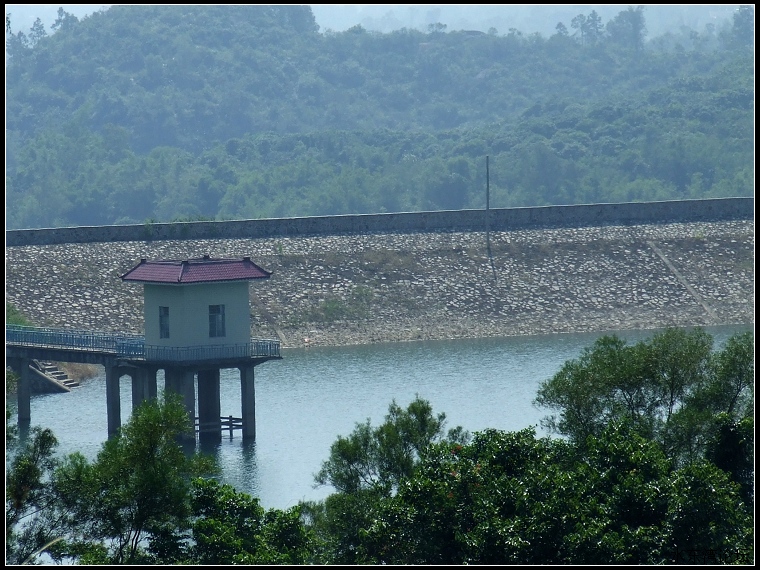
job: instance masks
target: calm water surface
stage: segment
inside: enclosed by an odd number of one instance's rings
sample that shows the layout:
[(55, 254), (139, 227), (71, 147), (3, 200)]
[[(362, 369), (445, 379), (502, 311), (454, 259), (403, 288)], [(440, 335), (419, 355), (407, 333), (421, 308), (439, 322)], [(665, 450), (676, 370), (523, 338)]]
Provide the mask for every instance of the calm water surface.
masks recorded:
[[(257, 442), (243, 444), (239, 430), (231, 440), (224, 434), (221, 443), (202, 449), (217, 456), (222, 469), (221, 480), (260, 499), (265, 508), (287, 508), (303, 500), (323, 499), (333, 491), (330, 487), (313, 488), (313, 478), (337, 437), (350, 435), (356, 424), (370, 419), (374, 426), (382, 422), (392, 399), (404, 408), (417, 395), (429, 401), (435, 413), (445, 412), (448, 429), (459, 425), (471, 432), (491, 428), (512, 431), (535, 425), (539, 434), (545, 434), (538, 423), (547, 412), (532, 405), (539, 384), (553, 376), (567, 360), (575, 359), (604, 332), (483, 339), (397, 343), (349, 347), (319, 347), (283, 350), (283, 360), (264, 363), (256, 368)], [(59, 454), (78, 451), (93, 460), (107, 437), (105, 378), (103, 373), (67, 394), (34, 395), (31, 404), (32, 424), (51, 428), (59, 440)], [(236, 369), (221, 372), (221, 415), (241, 416), (239, 375)], [(706, 328), (719, 348), (731, 334), (755, 329), (751, 325)], [(125, 377), (121, 384), (122, 422), (131, 414), (131, 382)], [(623, 331), (615, 333), (630, 342), (651, 338), (654, 331)], [(159, 390), (164, 385), (159, 373)]]

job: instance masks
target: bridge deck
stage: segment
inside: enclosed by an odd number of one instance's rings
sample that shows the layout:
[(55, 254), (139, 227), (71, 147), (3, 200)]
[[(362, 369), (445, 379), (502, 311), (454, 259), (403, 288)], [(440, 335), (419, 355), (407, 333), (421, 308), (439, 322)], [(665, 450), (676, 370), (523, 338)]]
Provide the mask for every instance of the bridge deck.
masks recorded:
[[(182, 347), (171, 347), (147, 345), (143, 336), (63, 329), (59, 329), (13, 325), (6, 325), (6, 354), (11, 349), (29, 349), (23, 352), (39, 351), (64, 356), (69, 353), (78, 361), (87, 354), (137, 361), (184, 364), (191, 363), (280, 358), (280, 342), (276, 340), (251, 339), (248, 343)], [(56, 358), (63, 361), (67, 358)]]

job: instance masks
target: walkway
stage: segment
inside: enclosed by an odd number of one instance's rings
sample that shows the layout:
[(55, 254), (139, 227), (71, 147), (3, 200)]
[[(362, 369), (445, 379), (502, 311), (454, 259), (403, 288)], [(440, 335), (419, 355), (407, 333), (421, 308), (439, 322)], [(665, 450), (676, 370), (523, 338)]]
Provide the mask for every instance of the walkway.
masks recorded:
[[(6, 356), (11, 357), (29, 357), (30, 351), (39, 354), (45, 353), (50, 355), (46, 359), (52, 360), (80, 362), (84, 353), (99, 360), (97, 357), (156, 363), (180, 363), (184, 364), (208, 361), (231, 361), (280, 357), (280, 341), (253, 339), (248, 343), (220, 345), (212, 345), (187, 348), (146, 345), (144, 336), (13, 325), (6, 325)], [(92, 357), (86, 360), (92, 362)]]

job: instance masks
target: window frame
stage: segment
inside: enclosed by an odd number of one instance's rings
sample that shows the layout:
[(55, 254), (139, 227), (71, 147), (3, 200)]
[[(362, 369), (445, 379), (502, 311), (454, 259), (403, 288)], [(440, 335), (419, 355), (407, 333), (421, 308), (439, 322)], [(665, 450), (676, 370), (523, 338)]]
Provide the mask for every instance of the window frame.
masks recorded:
[(216, 305), (209, 305), (209, 338), (221, 338), (226, 337), (226, 329), (225, 306), (224, 304), (220, 304)]
[(169, 306), (159, 306), (159, 339), (170, 339), (170, 310)]

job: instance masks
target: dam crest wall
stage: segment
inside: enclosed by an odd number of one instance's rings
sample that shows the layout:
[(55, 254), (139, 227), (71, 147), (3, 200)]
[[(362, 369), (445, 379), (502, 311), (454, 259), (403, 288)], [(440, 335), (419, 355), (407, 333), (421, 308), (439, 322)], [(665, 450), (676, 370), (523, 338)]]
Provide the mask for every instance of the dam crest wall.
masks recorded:
[(286, 237), (396, 232), (485, 231), (486, 227), (493, 231), (506, 231), (532, 228), (552, 228), (675, 222), (715, 221), (754, 218), (754, 197), (664, 201), (510, 208), (506, 209), (439, 211), (328, 216), (222, 221), (181, 222), (126, 225), (6, 230), (6, 246), (39, 245), (62, 243), (95, 243), (99, 242)]

